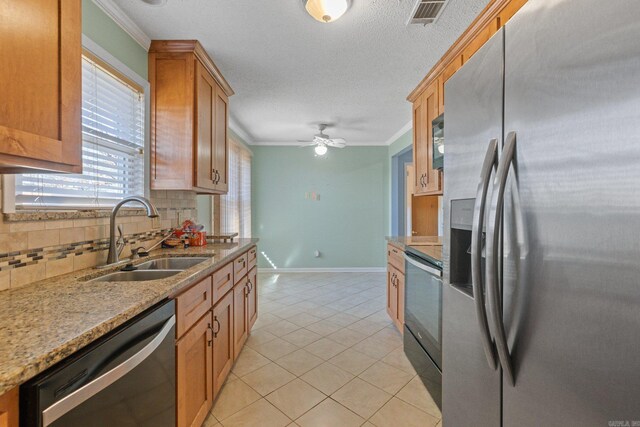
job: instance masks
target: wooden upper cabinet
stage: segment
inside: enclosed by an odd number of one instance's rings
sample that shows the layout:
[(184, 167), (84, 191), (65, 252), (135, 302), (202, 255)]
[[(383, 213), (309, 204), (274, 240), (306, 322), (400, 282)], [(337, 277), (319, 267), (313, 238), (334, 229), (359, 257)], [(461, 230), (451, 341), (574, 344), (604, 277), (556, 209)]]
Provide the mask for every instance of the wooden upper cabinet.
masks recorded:
[(442, 186), (441, 171), (433, 169), (432, 164), (433, 149), (432, 138), (432, 121), (439, 116), (438, 101), (438, 80), (429, 85), (414, 104), (413, 113), (414, 145), (415, 195), (436, 194), (442, 194)]
[(498, 16), (499, 21), (498, 24), (498, 28), (505, 25), (510, 19), (528, 0), (510, 0), (501, 11)]
[(215, 150), (213, 166), (216, 174), (215, 187), (220, 193), (228, 193), (228, 96), (218, 87), (216, 91), (215, 102), (214, 127)]
[(7, 0), (0, 3), (0, 173), (18, 173), (38, 171), (82, 172), (81, 108), (81, 61), (82, 56), (81, 33), (81, 0)]
[(491, 20), (488, 24), (481, 29), (462, 51), (462, 57), (463, 63), (466, 63), (497, 31), (498, 29), (499, 21), (496, 17), (495, 19)]
[(151, 188), (162, 190), (191, 190), (205, 194), (224, 194), (228, 191), (227, 178), (228, 146), (228, 97), (233, 95), (233, 91), (198, 41), (192, 40), (152, 41), (149, 53), (149, 78), (151, 85)]
[(414, 180), (415, 194), (422, 194), (425, 190), (425, 178), (427, 173), (426, 166), (426, 155), (427, 145), (425, 129), (426, 116), (424, 110), (424, 96), (419, 96), (413, 104), (413, 148)]
[(444, 85), (448, 80), (456, 71), (462, 67), (462, 55), (459, 55), (445, 67), (438, 79), (438, 83), (439, 87), (438, 92), (439, 105), (438, 106), (439, 114), (444, 113), (444, 103), (445, 92)]

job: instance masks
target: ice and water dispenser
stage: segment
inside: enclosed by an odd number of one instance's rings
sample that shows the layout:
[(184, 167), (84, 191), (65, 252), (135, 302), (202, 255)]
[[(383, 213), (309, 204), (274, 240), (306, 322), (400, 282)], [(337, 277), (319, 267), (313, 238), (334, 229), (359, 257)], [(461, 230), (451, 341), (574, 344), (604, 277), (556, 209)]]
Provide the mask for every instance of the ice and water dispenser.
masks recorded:
[[(473, 214), (475, 199), (460, 199), (451, 201), (450, 222), (451, 235), (450, 242), (450, 274), (449, 281), (451, 285), (463, 292), (473, 297), (471, 266), (471, 243)], [(481, 262), (483, 276), (484, 274), (484, 236), (485, 234), (482, 229), (482, 244), (483, 250)]]

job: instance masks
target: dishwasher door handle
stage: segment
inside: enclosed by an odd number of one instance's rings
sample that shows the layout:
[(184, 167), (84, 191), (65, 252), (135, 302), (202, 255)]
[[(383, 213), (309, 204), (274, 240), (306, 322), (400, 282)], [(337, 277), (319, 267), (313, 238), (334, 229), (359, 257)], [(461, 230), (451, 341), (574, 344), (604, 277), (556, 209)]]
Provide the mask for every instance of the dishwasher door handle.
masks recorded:
[(409, 257), (409, 256), (405, 255), (405, 260), (409, 263), (416, 267), (433, 275), (440, 277), (442, 276), (442, 271), (439, 270), (420, 263)]
[(157, 349), (167, 336), (176, 322), (175, 314), (168, 319), (155, 337), (144, 347), (132, 356), (112, 369), (45, 409), (42, 414), (43, 427), (46, 427), (51, 424), (64, 415), (80, 405), (126, 375), (145, 360)]

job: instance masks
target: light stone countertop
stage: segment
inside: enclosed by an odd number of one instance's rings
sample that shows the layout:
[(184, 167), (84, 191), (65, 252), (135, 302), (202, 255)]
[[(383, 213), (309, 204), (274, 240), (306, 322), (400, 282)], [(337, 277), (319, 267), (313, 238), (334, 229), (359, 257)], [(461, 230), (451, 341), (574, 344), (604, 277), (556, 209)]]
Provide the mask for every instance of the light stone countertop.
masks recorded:
[(404, 251), (407, 246), (427, 256), (430, 261), (434, 261), (438, 265), (442, 266), (442, 236), (387, 236), (386, 240), (391, 244), (398, 247)]
[(232, 243), (217, 243), (185, 249), (163, 249), (152, 252), (150, 257), (141, 258), (137, 263), (166, 256), (210, 256), (210, 259), (168, 278), (150, 281), (130, 282), (90, 282), (86, 280), (118, 270), (117, 268), (106, 270), (87, 269), (37, 282), (21, 288), (0, 292), (0, 395), (12, 388), (27, 381), (83, 347), (159, 302), (178, 293), (182, 289), (208, 275), (257, 243), (258, 239), (240, 239)]

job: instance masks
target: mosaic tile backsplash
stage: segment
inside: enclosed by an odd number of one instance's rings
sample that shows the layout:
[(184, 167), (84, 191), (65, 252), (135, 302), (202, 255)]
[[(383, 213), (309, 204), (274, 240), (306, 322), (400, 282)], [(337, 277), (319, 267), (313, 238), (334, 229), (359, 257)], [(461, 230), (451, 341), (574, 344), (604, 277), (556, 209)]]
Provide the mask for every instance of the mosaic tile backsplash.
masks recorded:
[[(22, 214), (0, 215), (0, 291), (23, 286), (36, 281), (99, 265), (105, 263), (108, 249), (109, 217), (92, 218), (66, 213), (57, 214), (48, 213), (40, 215)], [(195, 193), (184, 191), (151, 191), (151, 200), (158, 209), (161, 217), (154, 220), (142, 215), (140, 211), (121, 210), (116, 223), (122, 226), (126, 245), (121, 257), (129, 257), (131, 247), (150, 247), (169, 231), (186, 219), (197, 217)]]

